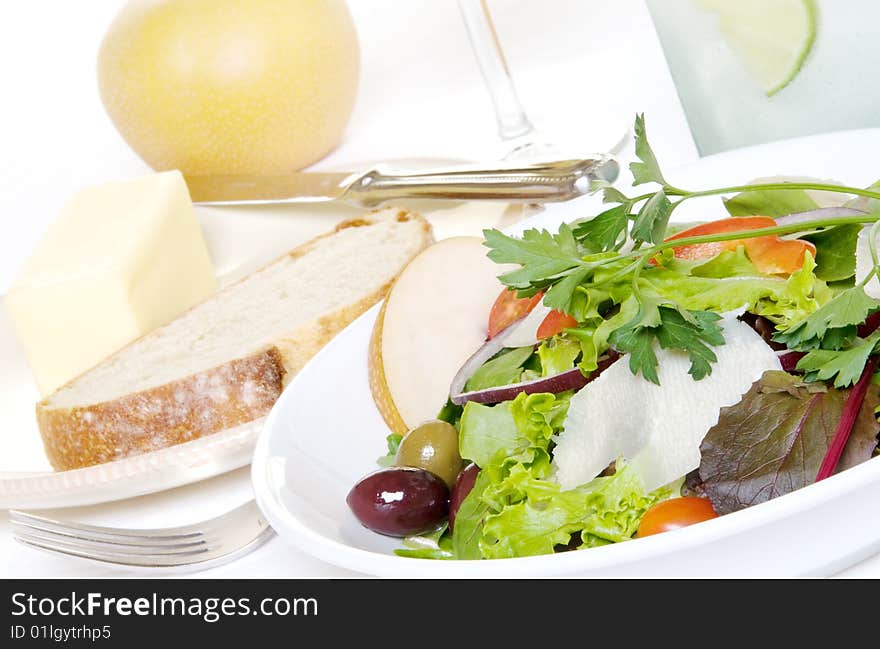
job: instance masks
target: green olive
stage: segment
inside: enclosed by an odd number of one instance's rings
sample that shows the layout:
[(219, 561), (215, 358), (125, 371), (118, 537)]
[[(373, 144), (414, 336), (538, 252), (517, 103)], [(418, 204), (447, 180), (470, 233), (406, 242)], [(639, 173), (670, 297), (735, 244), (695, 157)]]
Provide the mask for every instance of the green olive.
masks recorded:
[(432, 420), (421, 424), (407, 433), (400, 443), (396, 457), (397, 466), (422, 468), (438, 476), (451, 488), (463, 464), (459, 451), (458, 433), (455, 427), (445, 421)]

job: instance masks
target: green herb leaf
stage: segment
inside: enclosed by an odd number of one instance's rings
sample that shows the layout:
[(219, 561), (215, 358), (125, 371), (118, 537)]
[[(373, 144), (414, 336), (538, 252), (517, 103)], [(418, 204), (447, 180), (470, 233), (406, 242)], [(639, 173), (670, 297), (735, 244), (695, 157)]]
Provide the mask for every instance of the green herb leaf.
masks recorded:
[(629, 203), (630, 199), (619, 190), (611, 186), (603, 187), (603, 203)]
[(844, 280), (853, 277), (856, 271), (856, 250), (858, 239), (862, 226), (857, 224), (832, 227), (800, 238), (812, 242), (816, 247), (816, 276), (825, 281), (831, 282)]
[[(668, 306), (648, 307), (640, 310), (637, 317), (611, 334), (609, 341), (618, 351), (629, 353), (629, 367), (634, 374), (640, 373), (649, 381), (660, 384), (656, 369), (658, 362), (654, 348), (655, 339), (663, 349), (678, 349), (686, 352), (691, 362), (689, 373), (697, 381), (711, 373), (711, 366), (718, 358), (708, 345), (724, 345), (723, 332), (717, 323), (720, 318), (718, 314), (706, 311), (687, 311)], [(660, 321), (656, 325), (655, 309)]]
[(856, 326), (864, 322), (868, 315), (880, 309), (880, 302), (866, 294), (862, 287), (856, 286), (843, 291), (800, 322), (772, 337), (776, 341), (784, 344), (790, 349), (810, 350), (821, 347), (825, 349), (838, 349), (851, 341), (855, 333)]
[(653, 383), (659, 385), (659, 378), (657, 374), (658, 359), (654, 350), (655, 333), (652, 328), (639, 326), (632, 326), (618, 329), (613, 332), (610, 338), (611, 344), (619, 351), (629, 353), (629, 366), (633, 374), (641, 373), (644, 378)]
[(855, 343), (846, 349), (839, 350), (816, 349), (807, 353), (797, 364), (797, 369), (805, 372), (805, 380), (812, 381), (829, 381), (833, 379), (835, 387), (841, 388), (853, 385), (858, 381), (870, 356), (876, 349), (880, 340), (880, 330), (863, 339), (856, 339)]
[(496, 230), (484, 230), (485, 244), (490, 250), (487, 256), (497, 263), (510, 263), (519, 264), (521, 268), (500, 276), (501, 281), (510, 287), (525, 290), (532, 295), (540, 289), (534, 285), (548, 285), (552, 279), (559, 277), (566, 272), (581, 265), (581, 255), (570, 227), (563, 224), (555, 235), (545, 230), (532, 229), (525, 231), (520, 239), (510, 237)]
[[(710, 374), (712, 370), (711, 363), (717, 362), (717, 357), (708, 345), (718, 346), (724, 344), (723, 332), (717, 322), (722, 318), (719, 314), (707, 311), (687, 311), (676, 309), (660, 308), (663, 324), (657, 331), (657, 339), (663, 349), (678, 349), (686, 351), (691, 362), (689, 373), (695, 380), (699, 380)], [(687, 314), (693, 317), (692, 321), (686, 319)]]
[(618, 249), (625, 240), (625, 233), (628, 222), (628, 207), (624, 205), (619, 205), (603, 212), (591, 219), (578, 222), (573, 229), (574, 237), (588, 250), (592, 252), (599, 252)]
[(632, 162), (629, 166), (634, 178), (633, 186), (651, 182), (666, 186), (667, 183), (662, 174), (659, 165), (648, 141), (645, 125), (644, 114), (636, 115), (634, 130), (635, 134), (635, 153), (641, 162)]
[(664, 239), (667, 225), (673, 206), (662, 189), (649, 198), (641, 207), (634, 221), (631, 234), (635, 241), (658, 243)]
[(573, 310), (573, 302), (576, 290), (585, 280), (592, 271), (590, 267), (585, 267), (572, 270), (546, 292), (543, 301), (545, 306), (571, 314)]

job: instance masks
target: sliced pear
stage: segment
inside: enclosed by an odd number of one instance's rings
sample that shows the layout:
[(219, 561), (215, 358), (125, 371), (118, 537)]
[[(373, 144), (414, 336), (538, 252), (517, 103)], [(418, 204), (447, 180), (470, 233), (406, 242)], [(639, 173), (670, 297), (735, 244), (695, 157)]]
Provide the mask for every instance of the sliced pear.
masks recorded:
[(477, 237), (456, 237), (443, 240), (426, 249), (411, 261), (398, 278), (389, 293), (374, 326), (369, 351), (369, 373), (372, 396), (391, 431), (402, 434), (426, 420), (435, 418), (447, 399), (451, 382), (459, 367), (485, 342), (489, 310), (503, 287), (497, 277), (508, 269), (489, 260), (482, 239)]

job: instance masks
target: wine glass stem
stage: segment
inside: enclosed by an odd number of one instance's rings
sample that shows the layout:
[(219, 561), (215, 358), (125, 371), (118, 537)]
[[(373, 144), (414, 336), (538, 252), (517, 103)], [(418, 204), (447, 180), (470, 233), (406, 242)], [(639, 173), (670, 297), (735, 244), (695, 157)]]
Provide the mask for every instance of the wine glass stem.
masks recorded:
[(522, 137), (531, 133), (534, 129), (521, 105), (508, 69), (501, 46), (494, 28), (486, 0), (459, 0), (458, 4), (469, 36), (470, 42), (495, 109), (500, 138), (506, 141)]

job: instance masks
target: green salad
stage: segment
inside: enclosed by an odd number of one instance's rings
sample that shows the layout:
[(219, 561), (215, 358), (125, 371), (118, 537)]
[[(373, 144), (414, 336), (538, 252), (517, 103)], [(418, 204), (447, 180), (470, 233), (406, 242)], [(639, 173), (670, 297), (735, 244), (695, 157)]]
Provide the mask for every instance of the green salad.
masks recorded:
[[(880, 315), (877, 239), (880, 229), (880, 182), (866, 189), (824, 182), (778, 180), (690, 191), (668, 183), (648, 142), (642, 115), (635, 122), (634, 186), (650, 186), (650, 190), (630, 196), (613, 186), (596, 183), (608, 208), (552, 231), (532, 229), (514, 237), (493, 229), (484, 232), (488, 258), (506, 267), (498, 276), (504, 287), (487, 316), (487, 339), (452, 379), (447, 404), (437, 403), (438, 417), (402, 435), (390, 434), (382, 468), (356, 483), (346, 499), (355, 517), (371, 531), (403, 538), (398, 556), (433, 559), (497, 559), (582, 550), (674, 530), (753, 506), (826, 478), (878, 454)], [(683, 201), (720, 196), (725, 213), (703, 223), (670, 225), (670, 218)]]

